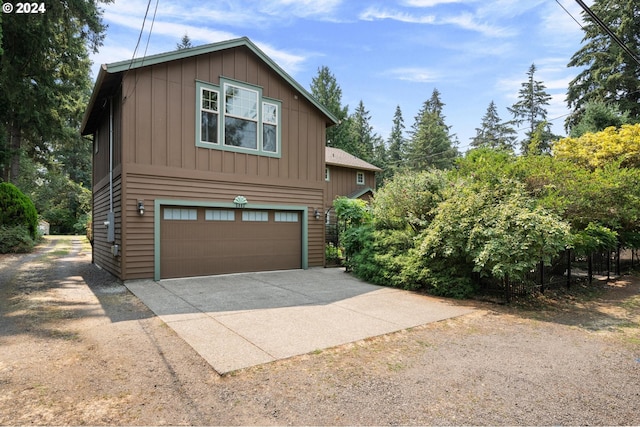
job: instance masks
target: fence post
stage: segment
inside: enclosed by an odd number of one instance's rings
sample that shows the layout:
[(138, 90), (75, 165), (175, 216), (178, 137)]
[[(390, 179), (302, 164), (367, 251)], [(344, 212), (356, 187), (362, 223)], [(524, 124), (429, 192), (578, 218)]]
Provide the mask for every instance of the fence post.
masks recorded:
[(539, 276), (541, 293), (544, 294), (545, 287), (544, 282), (544, 261), (542, 260), (539, 262), (539, 266), (540, 274)]
[(620, 260), (621, 244), (618, 242), (616, 257), (616, 275), (619, 276), (620, 276), (621, 272), (620, 264)]
[(587, 256), (588, 266), (588, 280), (591, 285), (593, 278), (593, 253), (589, 253), (588, 258)]

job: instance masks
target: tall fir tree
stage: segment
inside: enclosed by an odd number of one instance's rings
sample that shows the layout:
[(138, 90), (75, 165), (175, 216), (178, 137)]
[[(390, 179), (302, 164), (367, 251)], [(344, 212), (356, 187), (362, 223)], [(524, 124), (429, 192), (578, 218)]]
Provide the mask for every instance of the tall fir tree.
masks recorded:
[(180, 42), (176, 44), (176, 50), (182, 50), (192, 48), (193, 46), (189, 37), (187, 33), (185, 33), (182, 38)]
[(366, 109), (362, 100), (360, 100), (358, 105), (350, 118), (350, 143), (346, 151), (368, 162), (372, 162), (374, 158), (374, 147), (380, 137), (374, 131), (370, 123), (371, 117), (369, 111)]
[(349, 150), (350, 140), (349, 130), (350, 126), (348, 114), (348, 106), (342, 106), (342, 91), (335, 77), (327, 66), (321, 66), (318, 70), (317, 74), (312, 80), (310, 88), (313, 96), (338, 119), (338, 123), (334, 126), (328, 128), (326, 134), (326, 146)]
[(32, 156), (48, 151), (52, 140), (63, 138), (69, 122), (65, 109), (71, 104), (82, 102), (86, 85), (89, 80), (90, 70), (89, 51), (96, 51), (102, 43), (106, 27), (102, 21), (102, 12), (98, 5), (110, 0), (86, 0), (70, 2), (46, 2), (46, 12), (38, 14), (12, 14), (10, 19), (1, 19), (2, 52), (0, 59), (0, 164), (1, 178), (7, 181), (18, 182), (20, 173), (20, 157), (25, 153)]
[(582, 28), (584, 32), (583, 45), (572, 57), (567, 66), (578, 67), (581, 72), (569, 83), (567, 98), (568, 106), (573, 112), (565, 122), (565, 128), (570, 129), (579, 122), (587, 104), (591, 102), (603, 102), (616, 108), (622, 112), (628, 112), (631, 119), (640, 120), (640, 56), (640, 3), (636, 0), (595, 0), (590, 9), (622, 42), (634, 54), (635, 59), (628, 55), (595, 21), (590, 15), (583, 11), (584, 24)]
[(476, 136), (471, 138), (471, 146), (475, 148), (484, 147), (507, 151), (513, 151), (516, 138), (516, 131), (507, 123), (503, 123), (500, 118), (494, 101), (492, 100), (489, 105), (485, 114), (482, 118), (482, 122), (480, 128), (476, 128)]
[(388, 148), (387, 169), (389, 170), (388, 177), (392, 176), (396, 172), (401, 169), (405, 160), (405, 148), (406, 142), (404, 121), (401, 109), (399, 105), (397, 105), (394, 114), (393, 122), (390, 134), (388, 140)]
[[(512, 107), (508, 107), (508, 111), (514, 116), (512, 122), (517, 126), (525, 124), (527, 128), (526, 137), (521, 143), (521, 150), (523, 154), (528, 154), (530, 145), (535, 136), (537, 150), (548, 153), (553, 136), (550, 130), (550, 126), (547, 121), (547, 112), (546, 107), (551, 99), (551, 97), (546, 91), (546, 87), (543, 82), (535, 79), (536, 65), (532, 64), (527, 73), (527, 81), (522, 83), (518, 95), (518, 100)], [(542, 127), (539, 126), (543, 123)]]
[(440, 92), (434, 88), (431, 98), (425, 102), (416, 117), (410, 133), (410, 137), (407, 147), (407, 165), (410, 169), (418, 171), (425, 170), (430, 168), (445, 169), (452, 167), (455, 159), (459, 154), (454, 144), (450, 129), (446, 124), (443, 112), (444, 103), (440, 100)]

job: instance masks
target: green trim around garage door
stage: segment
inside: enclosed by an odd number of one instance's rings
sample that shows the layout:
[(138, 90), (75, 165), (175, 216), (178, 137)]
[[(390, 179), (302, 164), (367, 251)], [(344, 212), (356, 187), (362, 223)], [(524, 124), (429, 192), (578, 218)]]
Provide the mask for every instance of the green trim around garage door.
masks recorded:
[(209, 202), (180, 200), (160, 199), (156, 199), (154, 203), (154, 281), (159, 281), (161, 278), (160, 263), (161, 265), (160, 250), (161, 245), (160, 238), (161, 206), (182, 206), (189, 207), (222, 208), (242, 210), (253, 210), (257, 209), (268, 210), (295, 211), (302, 213), (302, 255), (301, 264), (303, 269), (308, 269), (308, 207), (304, 206), (294, 205), (262, 204), (247, 203), (243, 208), (238, 208), (234, 203), (226, 202)]

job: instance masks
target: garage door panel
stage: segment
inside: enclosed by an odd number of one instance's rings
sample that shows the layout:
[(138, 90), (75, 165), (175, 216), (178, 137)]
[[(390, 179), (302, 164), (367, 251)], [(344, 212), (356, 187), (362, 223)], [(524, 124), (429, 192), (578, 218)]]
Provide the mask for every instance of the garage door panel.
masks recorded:
[[(268, 211), (268, 221), (243, 221), (241, 211), (236, 211), (234, 221), (211, 220), (211, 218), (229, 218), (229, 213), (213, 213), (216, 210), (199, 208), (197, 214), (197, 220), (187, 220), (163, 219), (161, 223), (161, 278), (167, 278), (255, 271), (302, 268), (302, 234), (301, 223), (298, 212), (289, 212), (287, 216), (279, 215), (279, 219), (286, 218), (289, 222), (275, 222), (275, 211)], [(255, 213), (244, 217), (249, 218), (267, 218), (265, 214)]]

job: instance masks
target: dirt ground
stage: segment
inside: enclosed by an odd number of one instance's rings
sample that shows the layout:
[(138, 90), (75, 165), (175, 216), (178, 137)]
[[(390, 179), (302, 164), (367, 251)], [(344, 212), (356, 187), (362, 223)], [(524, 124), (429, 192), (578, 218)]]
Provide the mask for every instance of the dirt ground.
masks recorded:
[(90, 246), (80, 237), (49, 237), (32, 255), (0, 255), (0, 425), (465, 425), (640, 425), (640, 279), (626, 276), (615, 282), (539, 298), (511, 306), (464, 300), (478, 309), (465, 316), (220, 376), (115, 279), (91, 264)]

